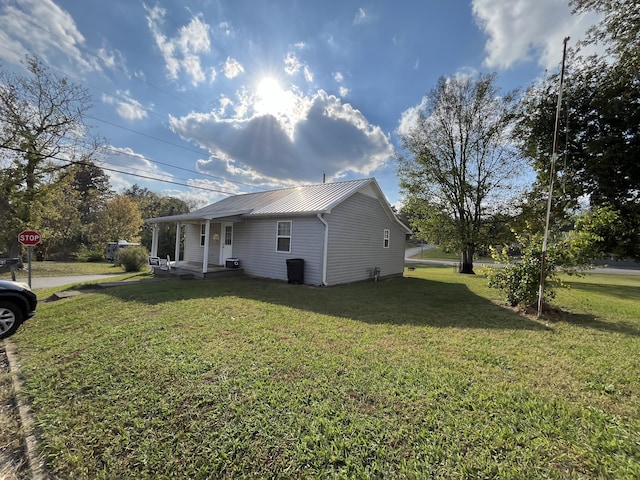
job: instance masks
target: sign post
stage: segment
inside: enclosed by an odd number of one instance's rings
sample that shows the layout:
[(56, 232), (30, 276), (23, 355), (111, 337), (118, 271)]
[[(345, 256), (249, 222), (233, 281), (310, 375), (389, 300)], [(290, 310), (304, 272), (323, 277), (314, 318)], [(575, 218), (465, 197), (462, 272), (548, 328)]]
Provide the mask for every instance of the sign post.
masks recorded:
[(18, 242), (28, 247), (28, 284), (31, 289), (32, 265), (32, 254), (33, 246), (41, 242), (41, 237), (39, 233), (35, 231), (31, 230), (25, 230), (18, 235)]

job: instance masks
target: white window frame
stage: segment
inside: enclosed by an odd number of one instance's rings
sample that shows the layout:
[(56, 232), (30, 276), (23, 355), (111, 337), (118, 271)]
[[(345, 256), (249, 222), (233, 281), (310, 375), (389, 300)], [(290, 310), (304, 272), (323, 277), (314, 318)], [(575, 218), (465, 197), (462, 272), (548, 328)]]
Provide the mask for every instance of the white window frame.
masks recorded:
[(199, 225), (201, 226), (200, 230), (200, 246), (203, 247), (205, 246), (206, 236), (206, 224), (203, 223)]
[[(278, 220), (276, 224), (276, 253), (291, 253), (292, 237), (292, 220)], [(288, 250), (279, 250), (279, 240), (286, 238), (289, 240), (288, 246)], [(280, 235), (280, 224), (284, 224), (289, 223), (289, 235)]]
[(231, 225), (225, 225), (224, 230), (224, 240), (223, 238), (224, 245), (228, 245), (226, 246), (232, 245), (233, 241), (233, 226)]
[(390, 248), (390, 230), (388, 229), (384, 229), (383, 234), (383, 248)]

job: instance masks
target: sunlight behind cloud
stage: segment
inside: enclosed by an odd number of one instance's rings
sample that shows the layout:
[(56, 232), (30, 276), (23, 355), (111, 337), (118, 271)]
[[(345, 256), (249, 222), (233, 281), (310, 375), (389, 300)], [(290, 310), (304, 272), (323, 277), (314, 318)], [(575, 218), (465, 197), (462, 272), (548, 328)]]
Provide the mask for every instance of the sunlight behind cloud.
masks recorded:
[(293, 107), (295, 102), (295, 98), (292, 92), (283, 89), (277, 79), (270, 77), (265, 77), (258, 84), (256, 90), (257, 100), (254, 107), (257, 114), (270, 114), (276, 116), (289, 113)]

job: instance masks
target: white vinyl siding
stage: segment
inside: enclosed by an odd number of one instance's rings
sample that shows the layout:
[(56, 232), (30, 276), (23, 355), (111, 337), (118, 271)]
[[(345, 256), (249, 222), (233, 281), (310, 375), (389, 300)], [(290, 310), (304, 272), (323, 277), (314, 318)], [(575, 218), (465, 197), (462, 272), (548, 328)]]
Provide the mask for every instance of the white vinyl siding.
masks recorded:
[(321, 222), (314, 216), (312, 217), (297, 217), (292, 220), (292, 227), (293, 239), (290, 253), (276, 252), (274, 248), (274, 230), (278, 220), (273, 218), (256, 218), (234, 224), (234, 257), (238, 258), (245, 274), (251, 276), (283, 280), (287, 280), (287, 269), (286, 260), (292, 258), (301, 258), (305, 260), (304, 269), (305, 283), (319, 285), (322, 281), (321, 270), (324, 228)]
[[(205, 224), (184, 224), (185, 243), (184, 256), (183, 261), (193, 263), (202, 263), (204, 250), (203, 246), (202, 227)], [(208, 264), (219, 264), (221, 224), (217, 223), (211, 223), (210, 227), (209, 250)]]
[[(329, 247), (327, 273), (327, 284), (332, 285), (370, 279), (372, 268), (380, 267), (380, 277), (402, 275), (404, 268), (404, 259), (405, 231), (387, 213), (377, 198), (360, 193), (356, 193), (336, 207), (325, 218), (329, 224)], [(389, 248), (384, 247), (384, 236), (381, 242), (380, 233), (381, 226), (385, 230), (389, 230)]]

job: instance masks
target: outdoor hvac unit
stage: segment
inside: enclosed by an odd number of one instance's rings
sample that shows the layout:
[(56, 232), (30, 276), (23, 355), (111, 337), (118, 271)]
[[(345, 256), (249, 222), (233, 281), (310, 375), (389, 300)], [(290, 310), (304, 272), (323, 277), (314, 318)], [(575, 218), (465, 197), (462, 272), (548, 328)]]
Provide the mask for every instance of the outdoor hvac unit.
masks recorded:
[(237, 258), (227, 258), (225, 264), (226, 268), (239, 268), (240, 264), (239, 259)]

